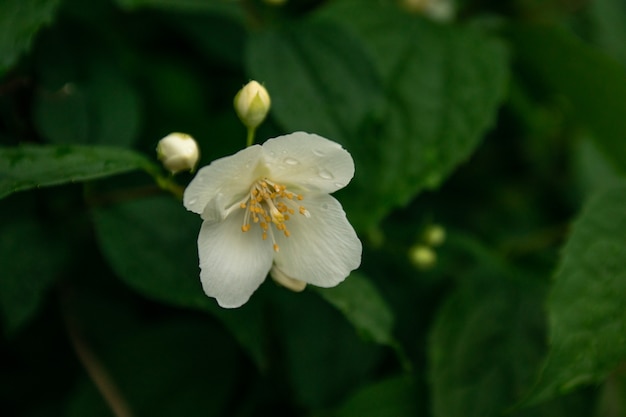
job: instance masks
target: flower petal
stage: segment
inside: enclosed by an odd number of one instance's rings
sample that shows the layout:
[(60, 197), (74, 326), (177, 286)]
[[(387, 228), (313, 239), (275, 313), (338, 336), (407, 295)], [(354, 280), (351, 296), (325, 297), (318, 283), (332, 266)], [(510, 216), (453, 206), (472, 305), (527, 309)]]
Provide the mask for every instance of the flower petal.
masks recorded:
[(270, 139), (263, 144), (264, 157), (271, 172), (270, 177), (273, 181), (285, 185), (323, 193), (331, 193), (346, 186), (354, 175), (354, 163), (350, 154), (338, 144), (320, 136), (303, 132), (296, 132), (291, 134)]
[(225, 157), (214, 161), (209, 165), (201, 168), (185, 190), (183, 200), (184, 206), (189, 210), (195, 213), (202, 214), (209, 202), (219, 196), (225, 205), (246, 193), (258, 174), (258, 166), (263, 166), (262, 161), (263, 152), (261, 146), (256, 145), (244, 149), (231, 156)]
[(252, 294), (264, 280), (272, 266), (273, 251), (271, 242), (262, 239), (260, 227), (256, 227), (244, 233), (240, 230), (243, 220), (243, 212), (235, 213), (220, 222), (214, 222), (204, 221), (198, 239), (198, 244), (201, 272), (200, 276), (204, 291), (208, 296), (216, 298), (220, 306), (227, 308), (236, 308), (246, 303)]
[(354, 230), (348, 221), (340, 203), (331, 196), (323, 194), (301, 201), (311, 216), (295, 214), (287, 223), (290, 234), (290, 238), (275, 233), (280, 249), (274, 256), (275, 264), (282, 272), (290, 277), (321, 287), (332, 287), (344, 280), (352, 270), (357, 269), (361, 262), (362, 246)]

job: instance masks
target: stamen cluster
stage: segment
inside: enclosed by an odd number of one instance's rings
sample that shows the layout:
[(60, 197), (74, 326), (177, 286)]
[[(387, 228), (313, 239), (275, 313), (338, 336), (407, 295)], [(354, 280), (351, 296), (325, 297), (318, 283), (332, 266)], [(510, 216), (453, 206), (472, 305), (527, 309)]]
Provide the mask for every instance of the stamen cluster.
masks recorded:
[(274, 251), (279, 252), (279, 247), (275, 240), (271, 226), (273, 224), (276, 230), (283, 233), (285, 237), (289, 237), (291, 234), (285, 223), (294, 214), (297, 207), (299, 213), (307, 217), (311, 216), (304, 206), (296, 204), (295, 200), (299, 201), (303, 200), (303, 196), (289, 191), (285, 186), (271, 181), (266, 178), (254, 183), (250, 189), (249, 194), (244, 201), (240, 203), (240, 208), (246, 210), (242, 227), (241, 228), (242, 232), (247, 232), (251, 229), (250, 219), (261, 227), (262, 231), (262, 239), (266, 240), (269, 234), (273, 242)]

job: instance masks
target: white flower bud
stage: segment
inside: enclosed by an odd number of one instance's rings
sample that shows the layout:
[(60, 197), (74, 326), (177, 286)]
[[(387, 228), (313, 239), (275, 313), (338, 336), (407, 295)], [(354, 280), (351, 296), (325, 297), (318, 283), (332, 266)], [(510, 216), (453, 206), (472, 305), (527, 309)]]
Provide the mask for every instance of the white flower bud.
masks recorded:
[(286, 288), (292, 291), (296, 292), (300, 292), (304, 290), (307, 284), (306, 282), (295, 279), (290, 277), (283, 272), (275, 265), (271, 268), (270, 274), (274, 281)]
[(270, 97), (266, 89), (256, 81), (252, 80), (236, 94), (234, 101), (234, 106), (238, 116), (244, 125), (250, 129), (254, 129), (262, 123), (270, 109), (271, 103)]
[(193, 171), (199, 159), (199, 149), (196, 141), (190, 135), (175, 132), (168, 135), (159, 141), (156, 149), (158, 158), (162, 163), (165, 168), (173, 174), (183, 171)]
[(409, 258), (412, 263), (418, 268), (424, 270), (432, 268), (436, 264), (437, 258), (436, 254), (430, 247), (421, 245), (414, 245), (409, 251)]

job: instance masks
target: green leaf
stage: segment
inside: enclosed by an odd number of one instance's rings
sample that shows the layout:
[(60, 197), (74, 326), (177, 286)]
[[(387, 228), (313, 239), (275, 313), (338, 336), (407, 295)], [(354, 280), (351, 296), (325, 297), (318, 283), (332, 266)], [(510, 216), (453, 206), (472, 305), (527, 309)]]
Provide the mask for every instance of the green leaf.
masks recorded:
[(53, 19), (56, 9), (61, 0), (3, 0), (0, 4), (0, 26), (2, 29), (0, 32), (0, 76), (16, 63), (21, 54), (30, 48), (32, 38), (41, 27), (51, 22)]
[(572, 104), (575, 117), (590, 128), (595, 133), (592, 137), (600, 149), (622, 173), (626, 172), (626, 119), (623, 114), (623, 110), (626, 106), (626, 68), (610, 58), (561, 29), (536, 26), (514, 26), (508, 32), (515, 48), (516, 56), (522, 66), (545, 84), (553, 93), (565, 96)]
[(47, 292), (59, 277), (70, 258), (70, 252), (65, 242), (61, 231), (37, 219), (32, 209), (34, 202), (27, 207), (17, 206), (6, 202), (0, 211), (0, 217), (11, 220), (0, 222), (0, 265), (2, 265), (2, 274), (0, 274), (0, 308), (3, 318), (5, 332), (9, 334), (13, 333), (36, 313)]
[(152, 170), (151, 163), (142, 155), (126, 149), (109, 147), (64, 146), (40, 146), (27, 145), (15, 147), (0, 147), (0, 198), (15, 192), (35, 188), (96, 179), (139, 169)]
[(626, 4), (621, 0), (596, 0), (588, 4), (588, 11), (590, 19), (593, 25), (592, 32), (595, 42), (619, 61), (622, 65), (626, 66)]
[(519, 396), (532, 384), (545, 349), (542, 307), (545, 288), (527, 279), (523, 284), (515, 281), (505, 271), (479, 268), (463, 276), (456, 290), (451, 294), (438, 314), (430, 336), (429, 349), (430, 378), (432, 387), (433, 413), (435, 417), (472, 417), (499, 416), (521, 398)]
[(35, 121), (40, 134), (49, 141), (58, 144), (92, 144), (122, 146), (127, 147), (132, 146), (137, 136), (141, 114), (139, 97), (133, 87), (119, 74), (110, 69), (99, 68), (93, 72), (85, 83), (76, 83), (66, 84), (56, 91), (38, 91), (35, 103)]
[[(237, 382), (242, 370), (241, 361), (228, 337), (205, 321), (171, 319), (165, 323), (137, 328), (133, 335), (111, 341), (107, 349), (96, 352), (104, 368), (134, 414), (138, 416), (186, 417), (199, 416), (227, 416), (227, 410), (240, 399), (240, 392), (237, 388)], [(95, 417), (110, 417), (111, 412), (92, 382), (85, 378), (77, 386), (69, 402), (65, 415), (72, 417), (90, 416)]]
[(300, 22), (298, 26), (263, 32), (251, 38), (246, 53), (247, 68), (251, 75), (266, 86), (272, 97), (272, 113), (289, 131), (302, 130), (322, 135), (334, 140), (342, 142), (357, 134), (365, 120), (377, 106), (382, 98), (379, 79), (361, 44), (337, 24)]
[(341, 142), (354, 156), (357, 174), (342, 200), (352, 222), (360, 229), (369, 228), (394, 208), (405, 204), (422, 189), (436, 186), (476, 148), (495, 117), (498, 106), (503, 98), (508, 72), (505, 48), (498, 42), (469, 29), (441, 27), (424, 20), (413, 18), (399, 11), (395, 6), (373, 1), (364, 6), (362, 1), (343, 1), (330, 4), (314, 23), (303, 24), (294, 32), (271, 33), (252, 40), (249, 50), (248, 69), (255, 78), (265, 82), (274, 100), (272, 114), (288, 130), (308, 130)]
[(284, 364), (294, 403), (310, 409), (320, 409), (336, 404), (350, 392), (354, 386), (364, 380), (376, 368), (383, 351), (380, 346), (362, 341), (339, 312), (320, 297), (308, 290), (298, 294), (291, 293), (283, 289), (271, 292), (274, 297), (272, 323), (278, 337), (276, 341), (278, 345), (274, 349), (281, 353), (280, 359)]
[(165, 303), (207, 311), (218, 317), (232, 332), (261, 369), (267, 365), (263, 319), (260, 313), (261, 305), (256, 296), (242, 308), (229, 310), (219, 308), (214, 300), (207, 297), (202, 289), (199, 277), (197, 238), (200, 228), (200, 220), (198, 216), (185, 210), (181, 203), (167, 196), (129, 201), (118, 204), (98, 207), (92, 211), (98, 240), (103, 253), (113, 269), (126, 284), (148, 297)]
[(383, 380), (366, 386), (358, 390), (349, 398), (342, 405), (333, 415), (336, 417), (380, 417), (403, 416), (413, 416), (418, 415), (418, 409), (416, 399), (416, 389), (411, 379), (405, 376), (400, 376)]
[(344, 282), (333, 288), (316, 288), (317, 292), (332, 305), (337, 308), (364, 338), (383, 345), (395, 346), (395, 341), (392, 334), (394, 318), (391, 310), (376, 288), (369, 280), (359, 273), (352, 273)]
[(572, 390), (582, 385), (601, 382), (626, 359), (626, 310), (624, 300), (626, 292), (626, 235), (626, 185), (603, 191), (591, 199), (574, 225), (572, 233), (563, 251), (563, 256), (548, 301), (550, 350), (540, 379), (529, 398), (528, 403), (536, 403)]
[(130, 10), (141, 8), (151, 8), (175, 11), (191, 12), (196, 13), (215, 12), (228, 14), (234, 16), (243, 17), (242, 6), (239, 1), (227, 0), (115, 0), (120, 7)]

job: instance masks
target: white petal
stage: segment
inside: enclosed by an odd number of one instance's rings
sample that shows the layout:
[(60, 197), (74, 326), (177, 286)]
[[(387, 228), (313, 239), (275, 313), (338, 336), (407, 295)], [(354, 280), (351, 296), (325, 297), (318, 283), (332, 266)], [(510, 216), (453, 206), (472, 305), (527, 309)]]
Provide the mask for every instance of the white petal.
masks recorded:
[(273, 181), (284, 185), (325, 193), (331, 193), (346, 186), (354, 175), (354, 163), (350, 154), (338, 144), (320, 136), (303, 132), (296, 132), (291, 134), (270, 139), (263, 144), (264, 157), (271, 172), (270, 177)]
[(262, 159), (263, 154), (261, 146), (255, 145), (244, 149), (233, 155), (216, 160), (209, 165), (201, 168), (185, 190), (183, 199), (184, 205), (188, 210), (200, 214), (204, 211), (208, 203), (221, 193), (220, 199), (226, 204), (247, 192), (255, 179), (260, 167), (263, 168)]
[(254, 227), (246, 233), (241, 231), (243, 212), (231, 215), (222, 222), (214, 222), (204, 221), (198, 239), (198, 244), (201, 272), (200, 276), (204, 291), (208, 296), (216, 298), (220, 306), (227, 308), (235, 308), (244, 304), (265, 279), (272, 265), (273, 253), (272, 242), (262, 240), (260, 227)]
[(317, 195), (310, 199), (305, 198), (302, 203), (311, 215), (307, 217), (296, 213), (286, 224), (290, 232), (290, 238), (276, 233), (276, 239), (281, 251), (275, 254), (275, 264), (282, 272), (290, 277), (321, 287), (332, 287), (344, 280), (352, 270), (357, 269), (361, 261), (362, 245), (353, 228), (349, 223), (339, 202), (329, 195)]

